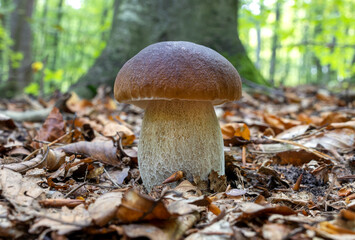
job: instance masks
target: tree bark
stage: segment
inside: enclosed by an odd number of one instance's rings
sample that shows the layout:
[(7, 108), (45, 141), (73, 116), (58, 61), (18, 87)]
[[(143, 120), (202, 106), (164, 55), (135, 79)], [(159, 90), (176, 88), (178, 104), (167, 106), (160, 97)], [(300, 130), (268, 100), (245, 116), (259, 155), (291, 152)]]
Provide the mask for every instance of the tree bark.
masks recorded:
[(276, 2), (275, 17), (274, 30), (274, 34), (272, 40), (272, 46), (271, 53), (272, 51), (270, 62), (269, 76), (269, 80), (272, 86), (276, 85), (275, 84), (275, 78), (276, 60), (277, 48), (278, 38), (278, 34), (277, 32), (279, 28), (280, 15), (281, 5), (281, 1), (279, 0)]
[(55, 32), (54, 37), (53, 47), (54, 51), (51, 68), (54, 70), (56, 69), (57, 58), (59, 57), (58, 54), (59, 35), (59, 31), (61, 28), (61, 21), (63, 14), (63, 5), (64, 1), (63, 0), (59, 0), (58, 3), (57, 8), (58, 14), (57, 12), (56, 22), (55, 26), (58, 28)]
[(237, 18), (238, 0), (223, 0), (219, 1), (211, 0), (173, 0), (169, 1), (161, 0), (116, 0), (111, 32), (110, 38), (106, 47), (100, 56), (89, 71), (79, 81), (74, 88), (80, 95), (89, 96), (90, 91), (85, 86), (91, 86), (91, 89), (95, 89), (99, 84), (106, 84), (112, 86), (116, 75), (119, 70), (125, 62), (145, 47), (153, 43), (161, 41), (177, 40), (190, 41), (210, 47), (228, 58), (237, 69), (242, 77), (261, 83), (265, 83), (264, 79), (247, 56), (246, 52), (238, 36), (237, 25)]
[(5, 93), (7, 96), (11, 96), (19, 94), (27, 84), (31, 82), (32, 74), (31, 68), (32, 56), (32, 34), (30, 25), (29, 20), (32, 16), (35, 0), (14, 0), (15, 9), (12, 13), (10, 17), (10, 23), (11, 37), (14, 42), (12, 47), (12, 51), (21, 53), (23, 56), (19, 66), (14, 66), (14, 62), (10, 61), (10, 67), (8, 83)]
[[(262, 27), (261, 21), (264, 21), (262, 20), (258, 20), (256, 24), (257, 40), (257, 46), (255, 54), (256, 56), (256, 60), (255, 65), (258, 70), (260, 70), (261, 66), (261, 60), (260, 56), (261, 50), (261, 46), (262, 42), (261, 37), (261, 25)], [(264, 9), (264, 5), (263, 1), (264, 0), (260, 1), (260, 16), (264, 15), (263, 14)]]

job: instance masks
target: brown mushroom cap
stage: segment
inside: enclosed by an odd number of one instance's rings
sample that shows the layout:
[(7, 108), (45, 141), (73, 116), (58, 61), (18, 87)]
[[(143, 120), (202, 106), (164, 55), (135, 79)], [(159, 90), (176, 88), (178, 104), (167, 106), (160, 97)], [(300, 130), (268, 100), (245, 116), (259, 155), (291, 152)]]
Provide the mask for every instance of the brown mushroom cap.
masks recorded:
[(228, 60), (212, 49), (194, 43), (181, 41), (170, 41), (153, 44), (145, 48), (123, 65), (116, 78), (114, 89), (115, 98), (121, 102), (133, 103), (143, 108), (147, 100), (171, 100), (175, 99), (199, 101), (212, 101), (214, 105), (221, 104), (228, 101), (238, 100), (241, 96), (241, 81), (238, 72)]

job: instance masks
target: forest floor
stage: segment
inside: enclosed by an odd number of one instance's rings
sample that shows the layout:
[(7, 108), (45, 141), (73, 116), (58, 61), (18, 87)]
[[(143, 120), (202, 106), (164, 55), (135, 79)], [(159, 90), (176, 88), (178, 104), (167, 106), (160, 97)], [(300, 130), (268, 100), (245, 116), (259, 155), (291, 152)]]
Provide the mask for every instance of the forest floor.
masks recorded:
[(226, 176), (220, 177), (213, 171), (206, 182), (196, 177), (191, 181), (186, 180), (179, 172), (175, 175), (176, 187), (165, 184), (155, 187), (149, 194), (143, 187), (137, 164), (137, 145), (143, 114), (142, 110), (131, 105), (116, 103), (107, 93), (107, 89), (100, 88), (96, 97), (89, 101), (72, 94), (54, 94), (50, 100), (24, 98), (20, 100), (0, 100), (0, 186), (1, 192), (0, 215), (0, 238), (32, 239), (128, 239), (141, 237), (151, 239), (316, 239), (355, 239), (355, 100), (342, 99), (324, 90), (309, 85), (266, 92), (244, 92), (242, 100), (217, 107), (216, 112), (220, 120), (225, 146)]

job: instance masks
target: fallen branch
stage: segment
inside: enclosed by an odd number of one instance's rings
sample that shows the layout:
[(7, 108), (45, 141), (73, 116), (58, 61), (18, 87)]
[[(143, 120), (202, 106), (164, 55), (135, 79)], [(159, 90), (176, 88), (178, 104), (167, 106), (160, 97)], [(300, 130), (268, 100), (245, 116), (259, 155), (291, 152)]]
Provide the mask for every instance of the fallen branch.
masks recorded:
[(42, 121), (46, 119), (49, 114), (52, 110), (52, 106), (51, 108), (47, 108), (38, 110), (30, 110), (22, 112), (14, 111), (0, 111), (0, 114), (3, 114), (9, 117), (15, 121), (21, 122), (24, 121)]

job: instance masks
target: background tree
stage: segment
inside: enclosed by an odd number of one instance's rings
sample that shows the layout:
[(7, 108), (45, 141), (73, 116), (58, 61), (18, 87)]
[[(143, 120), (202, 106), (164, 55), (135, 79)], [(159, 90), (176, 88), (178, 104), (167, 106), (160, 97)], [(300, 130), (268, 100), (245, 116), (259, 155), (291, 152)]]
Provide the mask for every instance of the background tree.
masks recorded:
[(246, 52), (238, 36), (237, 19), (238, 1), (234, 0), (224, 0), (220, 1), (210, 0), (176, 0), (172, 1), (156, 0), (135, 1), (125, 0), (116, 0), (111, 33), (107, 46), (88, 73), (81, 78), (74, 89), (80, 93), (86, 95), (90, 92), (82, 86), (90, 85), (95, 86), (105, 83), (112, 86), (118, 71), (126, 61), (146, 46), (159, 41), (180, 40), (195, 42), (212, 48), (224, 55), (235, 65), (242, 77), (246, 78), (259, 83), (264, 83), (264, 80), (248, 57)]
[[(32, 57), (32, 33), (29, 21), (32, 16), (35, 0), (14, 0), (13, 3), (15, 6), (15, 11), (11, 12), (10, 23), (10, 27), (11, 37), (14, 41), (12, 46), (12, 50), (16, 52), (21, 53), (21, 55), (13, 55), (14, 59), (10, 58), (10, 62), (9, 64), (10, 68), (9, 72), (8, 83), (5, 93), (8, 94), (15, 94), (20, 93), (27, 84), (31, 82), (32, 73), (31, 69)], [(16, 57), (20, 56), (21, 62), (20, 60), (19, 65)]]
[[(25, 13), (17, 3), (32, 3), (32, 1), (8, 0), (0, 0), (0, 91), (4, 91), (9, 97), (19, 94), (24, 88), (26, 93), (48, 95), (57, 89), (65, 92), (81, 77), (80, 89), (91, 82), (93, 86), (106, 81), (113, 81), (115, 75), (124, 62), (144, 47), (156, 41), (169, 40), (187, 40), (200, 43), (212, 47), (226, 56), (234, 63), (243, 76), (249, 80), (263, 82), (261, 75), (266, 77), (269, 84), (273, 78), (274, 86), (303, 84), (307, 83), (327, 86), (340, 91), (354, 84), (355, 68), (354, 62), (355, 48), (355, 0), (328, 0), (320, 1), (298, 0), (278, 0), (272, 1), (258, 0), (216, 1), (184, 0), (180, 1), (146, 0), (95, 0), (75, 1), (53, 0), (34, 0), (32, 16), (26, 18), (25, 24), (29, 26), (32, 31), (33, 40), (25, 39), (31, 48), (26, 52), (31, 52), (31, 62), (36, 67), (31, 70), (28, 63), (29, 80), (23, 81), (20, 73), (19, 78), (13, 73), (21, 70), (25, 52), (16, 47), (26, 31), (13, 35), (14, 16)], [(280, 7), (280, 21), (275, 21), (278, 3)], [(246, 55), (250, 57), (262, 75), (256, 71)]]

